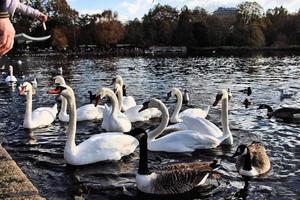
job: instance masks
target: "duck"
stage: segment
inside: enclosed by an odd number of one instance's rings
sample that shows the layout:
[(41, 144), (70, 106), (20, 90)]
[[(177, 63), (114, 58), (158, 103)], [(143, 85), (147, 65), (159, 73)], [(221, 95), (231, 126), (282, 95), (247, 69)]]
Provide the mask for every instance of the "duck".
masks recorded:
[(250, 99), (248, 97), (244, 99), (246, 100), (243, 101), (243, 105), (244, 105), (246, 109), (249, 108), (249, 107), (252, 103)]
[(175, 109), (171, 117), (170, 118), (170, 123), (175, 123), (182, 122), (182, 117), (187, 116), (192, 117), (196, 117), (205, 118), (207, 115), (209, 111), (210, 107), (208, 106), (203, 110), (199, 108), (190, 108), (180, 112), (181, 106), (182, 108), (182, 103), (183, 99), (181, 91), (177, 88), (172, 88), (172, 89), (167, 95), (167, 99), (168, 99), (172, 96), (176, 96), (177, 100)]
[[(157, 99), (152, 98), (148, 101), (143, 103), (143, 107), (141, 110), (154, 107), (159, 109), (162, 113), (162, 118), (161, 122), (158, 127), (153, 130), (147, 132), (148, 136), (148, 146), (149, 150), (154, 151), (172, 152), (179, 153), (188, 152), (192, 152), (198, 149), (212, 149), (217, 147), (220, 145), (232, 145), (233, 139), (229, 128), (224, 130), (224, 135), (221, 131), (221, 135), (216, 134), (214, 129), (209, 127), (205, 127), (200, 130), (193, 130), (189, 129), (183, 130), (176, 130), (171, 132), (164, 136), (160, 137), (163, 133), (168, 124), (169, 118), (169, 114), (167, 109), (164, 103)], [(224, 127), (228, 126), (228, 122), (224, 124), (227, 120), (223, 119)], [(217, 137), (213, 135), (219, 135)]]
[[(95, 121), (100, 120), (103, 118), (103, 114), (105, 107), (106, 106), (102, 106), (98, 105), (96, 106), (93, 104), (87, 104), (77, 108), (77, 121)], [(69, 122), (69, 114), (67, 114), (67, 101), (62, 95), (61, 102), (62, 102), (60, 111), (58, 116), (60, 121), (63, 122)], [(58, 76), (54, 77), (54, 83), (57, 84), (65, 85), (66, 84), (64, 78), (61, 76)]]
[(262, 144), (258, 142), (252, 142), (252, 144), (248, 145), (249, 146), (243, 144), (238, 146), (238, 147), (236, 151), (232, 157), (237, 157), (236, 162), (236, 167), (237, 169), (239, 174), (243, 176), (250, 177), (256, 176), (267, 173), (270, 170), (271, 166), (270, 160), (266, 152), (266, 150)]
[(220, 101), (221, 103), (221, 122), (223, 131), (222, 131), (214, 124), (206, 119), (205, 119), (198, 117), (197, 118), (193, 117), (186, 116), (182, 118), (182, 122), (177, 123), (172, 125), (170, 125), (165, 129), (166, 131), (173, 130), (193, 130), (199, 133), (212, 136), (217, 139), (224, 145), (232, 145), (233, 143), (233, 138), (229, 127), (228, 114), (228, 103), (229, 97), (228, 93), (225, 89), (221, 89), (223, 90), (218, 91), (215, 101), (212, 106), (216, 106)]
[(108, 114), (104, 114), (103, 116), (103, 120), (101, 126), (101, 128), (107, 131), (128, 132), (130, 131), (132, 126), (130, 121), (125, 114), (121, 113), (119, 109), (119, 105), (117, 97), (114, 92), (110, 89), (105, 87), (100, 89), (99, 89), (96, 94), (96, 101), (95, 106), (97, 106), (100, 100), (107, 96), (110, 100), (111, 100), (112, 104), (111, 108), (106, 108), (106, 113), (109, 112)]
[(248, 95), (246, 96), (250, 96), (252, 93), (252, 88), (251, 87), (247, 87), (247, 89), (241, 90), (239, 91), (246, 94)]
[(62, 85), (58, 84), (55, 89), (48, 90), (48, 94), (61, 95), (67, 100), (68, 107), (70, 111), (70, 118), (68, 128), (66, 133), (67, 139), (64, 150), (64, 158), (67, 164), (78, 166), (82, 165), (86, 165), (102, 161), (118, 161), (123, 157), (129, 155), (134, 152), (138, 145), (137, 139), (132, 136), (124, 134), (120, 132), (115, 132), (103, 133), (94, 135), (77, 145), (75, 142), (77, 121), (76, 106), (76, 101), (73, 89), (67, 85)]
[(33, 111), (32, 110), (32, 91), (33, 89), (31, 83), (27, 82), (24, 82), (19, 88), (19, 95), (25, 96), (26, 94), (26, 110), (24, 119), (23, 126), (26, 129), (32, 129), (45, 127), (50, 125), (55, 119), (58, 112), (57, 108), (57, 104), (56, 104), (52, 107), (42, 107), (38, 108)]
[(287, 93), (283, 91), (285, 90), (281, 89), (280, 90), (280, 100), (283, 101), (284, 99), (291, 98), (296, 94), (296, 92), (292, 93)]
[[(146, 109), (141, 112), (138, 111), (144, 106), (142, 105), (137, 105), (135, 106), (134, 106), (125, 111), (124, 113), (131, 123), (141, 121), (141, 122), (150, 120), (152, 118), (157, 118), (161, 116), (161, 112), (156, 108), (152, 108)], [(124, 90), (124, 86), (122, 90), (121, 87), (119, 84), (115, 84), (115, 92), (117, 96), (119, 105), (119, 109), (121, 112), (122, 105), (123, 103), (122, 98)]]
[(258, 109), (267, 109), (267, 115), (269, 118), (274, 117), (278, 119), (280, 119), (284, 121), (288, 121), (299, 120), (300, 118), (300, 108), (284, 107), (280, 108), (276, 110), (273, 110), (271, 106), (264, 104), (260, 104), (262, 105), (259, 105)]
[(183, 104), (185, 104), (187, 106), (189, 103), (190, 99), (189, 95), (189, 91), (186, 89), (184, 90), (183, 99)]
[(139, 155), (140, 159), (139, 160), (138, 170), (136, 176), (136, 183), (138, 190), (144, 193), (156, 195), (165, 195), (180, 194), (188, 192), (194, 189), (194, 188), (203, 186), (208, 178), (210, 174), (217, 170), (220, 166), (217, 161), (205, 162), (201, 162), (179, 163), (164, 165), (157, 166), (155, 170), (150, 171), (148, 167), (148, 140), (147, 133), (141, 129), (135, 131), (135, 133), (139, 133), (138, 137), (140, 150)]
[(120, 84), (122, 89), (125, 89), (125, 93), (123, 93), (123, 98), (122, 96), (123, 102), (121, 110), (124, 112), (130, 108), (134, 106), (136, 106), (136, 102), (134, 98), (135, 97), (129, 96), (124, 96), (127, 95), (126, 92), (126, 88), (122, 88), (124, 87), (124, 82), (121, 76), (119, 75), (117, 75), (113, 80), (113, 84)]
[(10, 65), (9, 68), (10, 75), (7, 76), (5, 80), (5, 82), (17, 82), (17, 78), (13, 75), (13, 66)]

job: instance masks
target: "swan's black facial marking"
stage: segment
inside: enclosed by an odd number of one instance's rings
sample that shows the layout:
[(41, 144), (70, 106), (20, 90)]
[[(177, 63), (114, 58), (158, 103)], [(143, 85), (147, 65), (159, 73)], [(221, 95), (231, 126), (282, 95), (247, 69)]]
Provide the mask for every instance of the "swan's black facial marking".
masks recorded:
[(223, 94), (219, 94), (219, 92), (216, 96), (215, 103), (214, 101), (213, 106), (216, 106), (222, 98), (223, 96)]
[(150, 101), (146, 101), (148, 102), (144, 102), (143, 105), (143, 107), (137, 112), (140, 112), (144, 110), (149, 108), (149, 105)]
[(97, 95), (95, 98), (95, 106), (96, 108), (99, 103), (101, 99), (101, 95)]
[(246, 145), (239, 145), (236, 151), (232, 157), (234, 158), (235, 157), (243, 154), (247, 154), (248, 150)]
[(167, 93), (167, 94), (166, 100), (170, 100), (169, 99), (172, 95), (171, 96), (172, 92), (171, 91)]

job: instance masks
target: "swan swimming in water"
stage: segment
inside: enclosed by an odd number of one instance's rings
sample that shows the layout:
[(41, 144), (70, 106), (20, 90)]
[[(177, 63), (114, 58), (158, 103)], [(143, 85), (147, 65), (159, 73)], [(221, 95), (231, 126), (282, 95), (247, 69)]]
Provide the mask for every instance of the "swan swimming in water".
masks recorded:
[[(88, 104), (77, 108), (77, 121), (88, 121), (99, 120), (103, 118), (103, 114), (105, 107), (100, 105), (94, 106), (94, 104)], [(61, 108), (59, 114), (59, 120), (63, 122), (69, 122), (69, 114), (67, 114), (67, 100), (62, 96), (61, 100), (62, 102)], [(58, 76), (54, 77), (54, 83), (57, 84), (64, 85), (66, 84), (64, 78), (61, 76)]]
[(98, 105), (99, 101), (103, 98), (107, 96), (111, 100), (112, 104), (112, 108), (111, 109), (107, 108), (106, 110), (109, 110), (109, 114), (104, 114), (102, 123), (101, 128), (107, 131), (127, 132), (131, 131), (131, 123), (128, 118), (124, 114), (119, 111), (119, 105), (118, 100), (115, 94), (111, 89), (107, 88), (101, 88), (96, 94), (96, 101), (95, 106)]
[(9, 73), (11, 74), (7, 76), (5, 80), (5, 82), (17, 82), (17, 78), (13, 75), (13, 68), (10, 64), (9, 69)]
[[(137, 105), (135, 106), (134, 106), (125, 111), (124, 113), (126, 116), (130, 121), (130, 122), (145, 121), (149, 120), (152, 118), (156, 118), (161, 116), (161, 112), (156, 108), (152, 108), (146, 109), (141, 112), (138, 111), (144, 106), (142, 105)], [(120, 109), (121, 112), (121, 110), (123, 102), (122, 99), (123, 94), (123, 90), (119, 84), (115, 84), (115, 91), (117, 96)]]
[(114, 132), (98, 134), (92, 136), (88, 139), (77, 145), (76, 145), (75, 141), (76, 133), (76, 125), (77, 121), (76, 106), (75, 96), (72, 88), (66, 85), (58, 85), (55, 89), (49, 90), (48, 93), (51, 94), (62, 95), (67, 101), (70, 112), (70, 117), (69, 124), (66, 135), (67, 135), (67, 139), (64, 150), (64, 157), (67, 163), (73, 165), (85, 165), (101, 161), (112, 160), (120, 160), (124, 156), (128, 155), (134, 152), (134, 151), (138, 145), (138, 141), (134, 137), (118, 132)]
[(210, 106), (207, 106), (205, 110), (203, 110), (199, 108), (190, 108), (180, 112), (181, 106), (182, 108), (182, 103), (183, 99), (181, 91), (177, 88), (172, 88), (172, 89), (168, 94), (167, 99), (168, 99), (172, 96), (176, 96), (177, 100), (176, 106), (174, 111), (170, 119), (170, 123), (176, 123), (181, 122), (183, 117), (187, 116), (192, 117), (198, 117), (205, 118), (207, 115), (209, 111)]
[(29, 82), (25, 82), (20, 86), (19, 90), (19, 94), (24, 96), (25, 94), (26, 96), (26, 110), (24, 120), (23, 127), (29, 129), (40, 128), (48, 126), (54, 121), (58, 112), (57, 108), (57, 104), (56, 104), (52, 107), (42, 107), (38, 108), (33, 111), (32, 110), (32, 86)]
[[(221, 144), (224, 145), (231, 145), (233, 142), (233, 138), (228, 126), (227, 116), (226, 113), (222, 115), (223, 132), (217, 130), (213, 127), (205, 126), (200, 130), (183, 130), (172, 132), (164, 136), (159, 137), (165, 129), (168, 123), (169, 119), (169, 115), (168, 111), (166, 107), (160, 100), (152, 98), (149, 102), (145, 102), (141, 110), (152, 107), (158, 108), (162, 113), (162, 121), (156, 129), (147, 132), (148, 136), (148, 146), (149, 150), (153, 151), (176, 152), (192, 152), (198, 149), (210, 149), (215, 148)], [(226, 92), (227, 91), (223, 90), (218, 93), (216, 100), (214, 104), (216, 105), (219, 101), (222, 101), (222, 113), (224, 113), (227, 109), (227, 101)]]
[[(136, 104), (135, 99), (131, 96), (123, 96), (122, 99), (123, 99), (123, 103), (122, 106), (121, 111), (125, 111), (134, 106), (136, 106)], [(113, 84), (120, 84), (122, 89), (123, 89), (124, 83), (122, 77), (119, 75), (117, 75), (116, 78), (113, 79)], [(125, 95), (124, 92), (123, 95)]]

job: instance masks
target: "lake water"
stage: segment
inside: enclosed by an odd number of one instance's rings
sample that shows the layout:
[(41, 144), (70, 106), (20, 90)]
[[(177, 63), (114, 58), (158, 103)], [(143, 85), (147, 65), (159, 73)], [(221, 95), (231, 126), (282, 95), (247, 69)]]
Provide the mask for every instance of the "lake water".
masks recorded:
[[(224, 168), (218, 171), (222, 174), (221, 178), (210, 179), (207, 187), (192, 192), (183, 197), (191, 199), (299, 199), (300, 171), (300, 125), (283, 123), (266, 117), (266, 111), (256, 109), (258, 104), (265, 103), (277, 108), (283, 105), (299, 106), (300, 88), (300, 56), (277, 56), (269, 57), (258, 56), (254, 57), (208, 57), (186, 58), (91, 58), (87, 59), (60, 57), (24, 57), (22, 66), (15, 65), (15, 75), (21, 79), (21, 71), (27, 79), (38, 78), (38, 92), (33, 98), (33, 107), (50, 106), (55, 103), (55, 97), (45, 93), (49, 88), (48, 84), (59, 72), (58, 68), (62, 67), (64, 76), (68, 84), (73, 87), (77, 98), (77, 105), (81, 106), (89, 102), (87, 90), (95, 91), (101, 87), (110, 87), (111, 80), (116, 74), (121, 74), (127, 86), (127, 93), (135, 97), (136, 101), (140, 104), (152, 97), (164, 99), (173, 86), (190, 90), (191, 104), (194, 108), (212, 104), (218, 89), (225, 88), (231, 88), (233, 97), (229, 103), (229, 113), (230, 127), (234, 136), (234, 145), (230, 148), (219, 148), (207, 151), (200, 151), (190, 154), (171, 154), (150, 152), (149, 159), (150, 166), (175, 162), (198, 161), (221, 159)], [(77, 196), (87, 199), (139, 199), (152, 198), (137, 192), (135, 184), (135, 174), (137, 170), (138, 156), (138, 150), (133, 154), (117, 162), (102, 162), (82, 167), (75, 167), (67, 166), (63, 158), (63, 151), (66, 138), (65, 132), (68, 125), (57, 120), (47, 128), (25, 131), (22, 126), (25, 109), (25, 96), (19, 96), (16, 87), (5, 84), (3, 75), (0, 86), (0, 140), (22, 169), (44, 197), (48, 199), (72, 199)], [(272, 168), (267, 176), (253, 179), (250, 183), (248, 189), (244, 189), (244, 181), (237, 173), (232, 155), (238, 145), (244, 143), (248, 144), (253, 141), (260, 141), (265, 145), (272, 163)], [(99, 122), (78, 123), (77, 130), (77, 144), (96, 133), (102, 133)], [(250, 86), (254, 89), (251, 98), (252, 104), (249, 109), (245, 109), (242, 103), (247, 95), (239, 91)], [(220, 127), (220, 107), (211, 108), (208, 118)], [(290, 93), (295, 93), (292, 98), (280, 100), (280, 89)], [(146, 128), (154, 127), (158, 122), (139, 123), (133, 125)], [(175, 100), (168, 100), (168, 106), (173, 104)], [(171, 198), (183, 199), (182, 195)], [(12, 64), (17, 60), (10, 60)], [(4, 71), (8, 70), (7, 66)]]

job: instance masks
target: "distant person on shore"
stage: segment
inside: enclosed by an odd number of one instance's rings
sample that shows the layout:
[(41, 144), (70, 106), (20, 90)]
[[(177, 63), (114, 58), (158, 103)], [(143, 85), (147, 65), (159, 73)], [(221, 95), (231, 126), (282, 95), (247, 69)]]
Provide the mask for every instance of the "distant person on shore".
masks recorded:
[(33, 17), (39, 19), (42, 23), (46, 22), (48, 17), (43, 13), (38, 10), (19, 2), (19, 0), (0, 0), (0, 56), (2, 56), (12, 49), (14, 41), (15, 31), (15, 30), (9, 18), (9, 15), (13, 16), (15, 12), (19, 12), (19, 13)]

